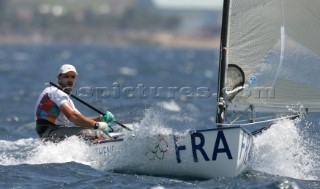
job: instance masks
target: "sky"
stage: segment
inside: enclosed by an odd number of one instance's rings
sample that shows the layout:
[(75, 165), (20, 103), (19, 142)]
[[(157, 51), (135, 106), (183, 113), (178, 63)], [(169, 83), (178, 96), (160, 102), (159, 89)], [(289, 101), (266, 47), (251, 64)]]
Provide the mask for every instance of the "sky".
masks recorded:
[(153, 1), (156, 5), (164, 7), (181, 8), (189, 8), (187, 7), (193, 8), (197, 8), (216, 9), (222, 9), (223, 1), (224, 0), (153, 0)]

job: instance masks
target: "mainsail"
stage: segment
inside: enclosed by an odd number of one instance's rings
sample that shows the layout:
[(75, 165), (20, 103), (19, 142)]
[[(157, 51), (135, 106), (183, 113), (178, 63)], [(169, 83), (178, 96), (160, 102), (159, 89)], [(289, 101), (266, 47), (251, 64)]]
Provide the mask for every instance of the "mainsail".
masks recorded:
[(226, 66), (220, 66), (221, 71), (226, 73), (221, 80), (220, 94), (223, 94), (223, 98), (228, 104), (228, 109), (243, 111), (254, 108), (257, 112), (261, 111), (268, 112), (300, 110), (311, 112), (320, 111), (320, 0), (225, 0), (225, 6), (228, 5), (228, 11), (226, 24), (224, 33), (225, 37), (225, 44), (222, 40), (222, 58)]

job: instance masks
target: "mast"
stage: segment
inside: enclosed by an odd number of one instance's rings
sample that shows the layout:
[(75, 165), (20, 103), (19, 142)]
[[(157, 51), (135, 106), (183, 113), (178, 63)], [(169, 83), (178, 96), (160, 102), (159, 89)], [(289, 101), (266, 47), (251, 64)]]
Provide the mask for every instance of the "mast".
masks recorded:
[(224, 98), (224, 92), (223, 90), (225, 86), (225, 81), (226, 61), (226, 52), (227, 40), (228, 24), (229, 10), (230, 0), (224, 0), (223, 7), (222, 23), (221, 34), (220, 48), (219, 69), (218, 80), (217, 99), (217, 103), (216, 122), (218, 127), (220, 123), (224, 123), (224, 115), (226, 110), (226, 106)]

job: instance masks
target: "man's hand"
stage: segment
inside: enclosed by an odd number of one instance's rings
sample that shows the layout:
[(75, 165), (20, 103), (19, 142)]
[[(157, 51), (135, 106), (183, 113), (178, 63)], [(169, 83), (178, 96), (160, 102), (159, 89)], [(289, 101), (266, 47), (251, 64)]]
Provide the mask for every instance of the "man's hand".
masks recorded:
[(112, 122), (115, 120), (114, 116), (111, 112), (107, 111), (105, 114), (100, 116), (100, 120), (104, 122), (109, 123), (107, 124), (111, 127), (112, 126)]

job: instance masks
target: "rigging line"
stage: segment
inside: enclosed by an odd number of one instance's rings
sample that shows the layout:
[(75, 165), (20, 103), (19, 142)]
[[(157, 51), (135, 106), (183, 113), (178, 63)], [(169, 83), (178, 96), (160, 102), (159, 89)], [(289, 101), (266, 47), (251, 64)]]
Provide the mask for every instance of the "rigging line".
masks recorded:
[(225, 126), (243, 126), (252, 125), (256, 124), (263, 123), (271, 122), (285, 119), (292, 118), (299, 116), (300, 115), (291, 115), (289, 116), (281, 117), (273, 119), (261, 121), (249, 123), (241, 124), (218, 124), (216, 125)]
[[(275, 119), (278, 117), (276, 116), (265, 116), (263, 117), (259, 117), (254, 120), (258, 120), (271, 119), (269, 120), (274, 119)], [(241, 119), (243, 120), (233, 120), (232, 123), (235, 122), (241, 124), (238, 122), (246, 122), (249, 120), (247, 119)], [(238, 119), (240, 117), (236, 118)]]
[(231, 121), (230, 124), (232, 124), (236, 122), (240, 117), (239, 115), (238, 117)]

